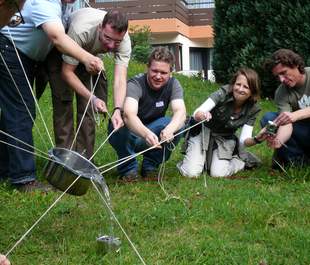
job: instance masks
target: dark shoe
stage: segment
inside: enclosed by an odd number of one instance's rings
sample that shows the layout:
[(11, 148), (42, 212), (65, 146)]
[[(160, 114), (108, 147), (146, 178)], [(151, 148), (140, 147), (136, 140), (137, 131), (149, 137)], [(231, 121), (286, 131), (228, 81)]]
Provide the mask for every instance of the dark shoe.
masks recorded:
[(40, 182), (36, 180), (32, 181), (31, 181), (24, 184), (20, 184), (16, 185), (17, 190), (21, 192), (31, 192), (38, 191), (46, 193), (53, 190), (53, 188), (51, 185)]
[(122, 176), (121, 177), (120, 179), (125, 182), (134, 182), (138, 181), (138, 177), (137, 172), (133, 171), (131, 171), (127, 173)]
[(143, 171), (141, 172), (142, 178), (143, 180), (148, 181), (157, 181), (158, 179), (158, 171), (156, 170), (153, 170), (149, 171)]

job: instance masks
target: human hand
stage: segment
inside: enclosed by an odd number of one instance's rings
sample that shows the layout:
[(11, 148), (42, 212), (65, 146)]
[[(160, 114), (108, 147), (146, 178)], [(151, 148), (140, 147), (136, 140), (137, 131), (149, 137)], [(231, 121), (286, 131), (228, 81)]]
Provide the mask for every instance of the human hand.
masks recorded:
[(99, 58), (97, 56), (91, 55), (86, 59), (86, 61), (84, 63), (86, 70), (91, 74), (96, 74), (100, 72), (100, 71), (104, 69), (103, 65), (103, 61)]
[(10, 261), (6, 258), (7, 257), (1, 254), (0, 255), (0, 265), (10, 265), (11, 264)]
[(102, 100), (93, 95), (92, 99), (92, 103), (94, 107), (95, 111), (97, 111), (101, 113), (106, 113), (108, 112), (105, 102)]
[(116, 109), (113, 114), (111, 118), (111, 123), (112, 121), (113, 127), (116, 131), (117, 130), (123, 126), (124, 126), (124, 122), (122, 118), (120, 109)]
[(271, 148), (277, 149), (281, 147), (283, 145), (279, 139), (277, 137), (273, 136), (269, 136), (265, 139), (267, 140), (267, 145)]
[(148, 131), (147, 135), (146, 133), (145, 139), (146, 143), (150, 146), (157, 146), (157, 148), (161, 148), (160, 144), (159, 146), (159, 141), (157, 135), (152, 132), (153, 131)]
[(273, 122), (277, 124), (277, 126), (280, 126), (285, 125), (290, 123), (294, 123), (296, 120), (293, 113), (289, 112), (282, 112), (282, 114), (281, 112)]
[(209, 112), (198, 111), (195, 115), (194, 118), (197, 121), (201, 121), (206, 120), (208, 122), (212, 117), (211, 113)]
[(269, 137), (269, 134), (267, 132), (266, 127), (265, 127), (260, 130), (260, 131), (255, 137), (259, 142), (263, 142), (265, 140)]
[(174, 133), (168, 129), (166, 128), (162, 130), (160, 134), (160, 140), (162, 141), (166, 141), (167, 143), (171, 142), (174, 138)]

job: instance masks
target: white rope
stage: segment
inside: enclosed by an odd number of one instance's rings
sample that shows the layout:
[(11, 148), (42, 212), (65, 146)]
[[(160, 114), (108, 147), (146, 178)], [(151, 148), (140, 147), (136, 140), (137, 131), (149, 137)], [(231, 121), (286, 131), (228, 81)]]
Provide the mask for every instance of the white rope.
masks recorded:
[(71, 151), (76, 141), (77, 137), (78, 134), (83, 122), (85, 116), (89, 105), (91, 101), (92, 97), (94, 93), (95, 88), (99, 80), (101, 72), (103, 71), (101, 70), (98, 74), (98, 76), (95, 84), (93, 88), (92, 86), (90, 93), (91, 93), (91, 95), (88, 100), (83, 115), (81, 119), (77, 130), (75, 134), (75, 136), (71, 145), (70, 149)]
[(95, 189), (96, 190), (103, 201), (105, 205), (109, 211), (111, 215), (120, 228), (123, 233), (127, 239), (133, 249), (139, 258), (142, 263), (142, 264), (146, 265), (145, 261), (144, 260), (133, 243), (128, 235), (122, 226), (111, 208), (109, 204), (102, 195), (95, 183), (94, 183), (92, 178), (91, 177), (91, 181)]
[[(25, 238), (35, 227), (43, 218), (60, 200), (64, 195), (78, 180), (81, 176), (80, 174), (68, 187), (54, 202), (41, 216), (24, 234), (13, 246), (6, 254), (7, 257)], [(130, 239), (126, 233), (121, 226), (113, 212), (110, 208), (106, 202), (105, 202), (108, 208), (111, 212), (113, 217), (118, 224), (129, 241), (142, 262), (143, 262), (144, 265), (145, 263), (134, 246), (130, 240)], [(174, 135), (175, 136), (176, 136), (200, 124), (204, 122), (206, 120), (203, 120), (196, 124), (185, 129), (185, 130), (181, 131)], [(134, 155), (133, 157), (135, 157), (157, 147), (158, 146), (153, 146), (149, 148)], [(167, 139), (160, 142), (159, 141), (159, 145), (165, 142), (170, 140), (171, 139)], [(117, 165), (114, 166), (108, 169), (103, 172), (104, 173), (110, 170), (116, 166), (119, 166)], [(127, 162), (126, 160), (122, 162), (118, 164), (121, 164)], [(24, 150), (28, 152), (30, 151), (26, 150)], [(0, 142), (4, 142), (2, 141), (0, 141)]]
[[(4, 135), (13, 139), (16, 141), (17, 141), (33, 149), (38, 152), (48, 156), (48, 153), (45, 152), (40, 150), (32, 145), (29, 144), (9, 134), (0, 129), (0, 133), (4, 134)], [(20, 146), (14, 145), (13, 144), (11, 145), (17, 148)]]
[(47, 150), (48, 148), (46, 144), (46, 141), (44, 141), (43, 137), (37, 125), (36, 124), (32, 115), (18, 87), (10, 70), (1, 52), (0, 51), (0, 55), (3, 62), (10, 76), (15, 87), (16, 88), (21, 99), (35, 127), (36, 128), (41, 140), (41, 143), (42, 141), (46, 148)]
[(35, 155), (39, 157), (44, 158), (49, 160), (51, 158), (46, 157), (42, 155), (40, 155), (34, 152), (23, 148), (12, 144), (2, 140), (0, 140), (0, 142), (7, 145), (23, 151), (24, 151), (33, 155)]
[(6, 254), (5, 256), (7, 256), (17, 247), (34, 228), (43, 218), (60, 200), (64, 195), (78, 180), (81, 176), (80, 174), (68, 187), (54, 202), (41, 216), (24, 234), (23, 235), (13, 246)]
[(42, 114), (37, 100), (34, 94), (30, 83), (25, 70), (22, 62), (20, 58), (19, 53), (17, 49), (14, 41), (10, 32), (10, 30), (7, 31), (9, 32), (11, 39), (12, 43), (19, 61), (24, 74), (28, 85), (34, 101), (36, 106), (37, 106), (38, 111), (43, 123), (43, 125), (47, 133), (49, 139), (52, 145), (53, 147), (54, 145), (54, 144), (51, 137), (49, 133), (49, 131), (46, 124)]
[(137, 153), (130, 156), (128, 156), (125, 160), (124, 158), (117, 161), (121, 161), (121, 160), (123, 161), (99, 173), (103, 174), (109, 171), (118, 166), (127, 162), (133, 158), (135, 158), (140, 155), (146, 152), (155, 148), (158, 148), (159, 145), (168, 141), (171, 141), (174, 137), (179, 135), (189, 130), (194, 127), (199, 125), (206, 121), (206, 119), (203, 120), (177, 133), (172, 137), (161, 141), (156, 145), (150, 147)]
[(90, 160), (94, 159), (93, 158), (97, 153), (103, 146), (108, 140), (117, 129), (113, 129), (113, 130), (103, 142), (99, 147), (89, 159)]

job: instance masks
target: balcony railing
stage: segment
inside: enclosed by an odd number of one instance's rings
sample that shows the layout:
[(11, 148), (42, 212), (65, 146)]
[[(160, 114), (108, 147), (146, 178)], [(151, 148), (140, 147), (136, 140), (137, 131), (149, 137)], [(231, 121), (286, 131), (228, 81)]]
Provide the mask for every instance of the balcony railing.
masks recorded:
[(176, 18), (186, 24), (190, 26), (203, 25), (210, 25), (212, 24), (214, 8), (189, 8), (185, 5), (183, 0), (149, 0), (137, 1), (137, 0), (105, 2), (100, 2), (100, 0), (90, 0), (90, 4), (92, 7), (99, 8), (107, 10), (112, 9), (117, 9), (123, 12), (127, 13), (129, 20), (157, 19), (162, 18)]

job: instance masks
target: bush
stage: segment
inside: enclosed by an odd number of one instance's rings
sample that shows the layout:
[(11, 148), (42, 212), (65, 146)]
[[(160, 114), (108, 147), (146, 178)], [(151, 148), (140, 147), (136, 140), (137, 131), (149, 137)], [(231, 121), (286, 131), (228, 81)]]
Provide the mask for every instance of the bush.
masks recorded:
[(291, 49), (300, 54), (305, 60), (306, 64), (310, 65), (310, 48), (309, 44), (310, 34), (310, 1), (286, 0), (281, 1), (275, 0), (266, 1), (250, 0), (237, 1), (227, 0), (215, 1), (216, 6), (214, 16), (214, 26), (215, 38), (213, 67), (217, 83), (227, 83), (232, 75), (239, 67), (244, 66), (250, 67), (256, 70), (259, 74), (262, 80), (262, 91), (264, 96), (273, 96), (277, 83), (270, 73), (266, 73), (263, 68), (264, 60), (276, 50), (280, 48), (286, 48)]
[(151, 36), (151, 32), (149, 26), (145, 26), (141, 27), (137, 26), (133, 26), (129, 28), (132, 44), (132, 58), (139, 62), (144, 63), (146, 63), (150, 52), (152, 48), (151, 43), (150, 45)]

